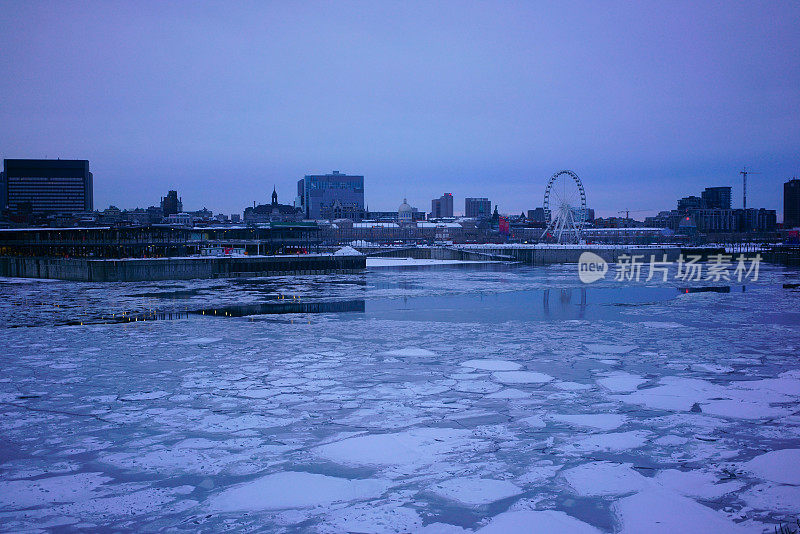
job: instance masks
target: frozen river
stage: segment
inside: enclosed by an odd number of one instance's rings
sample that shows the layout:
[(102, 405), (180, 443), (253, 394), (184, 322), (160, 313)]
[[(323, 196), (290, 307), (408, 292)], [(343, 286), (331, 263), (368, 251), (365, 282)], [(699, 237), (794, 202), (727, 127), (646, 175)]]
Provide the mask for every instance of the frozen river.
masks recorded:
[(799, 272), (762, 264), (759, 281), (746, 284), (624, 284), (610, 280), (582, 287), (574, 265), (539, 268), (464, 265), (430, 269), (371, 269), (365, 274), (116, 284), (0, 279), (0, 528), (10, 532), (31, 529), (182, 530), (216, 532), (227, 529), (302, 532), (572, 532), (773, 532), (777, 523), (795, 522), (800, 510), (800, 292), (787, 286), (800, 282)]

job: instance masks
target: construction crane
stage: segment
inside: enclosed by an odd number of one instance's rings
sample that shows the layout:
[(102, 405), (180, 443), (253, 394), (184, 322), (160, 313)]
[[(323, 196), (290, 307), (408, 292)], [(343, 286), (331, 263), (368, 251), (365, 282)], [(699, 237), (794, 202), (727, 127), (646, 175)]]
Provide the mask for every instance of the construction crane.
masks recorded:
[(621, 210), (617, 212), (621, 214), (624, 213), (625, 215), (625, 221), (630, 220), (629, 214), (631, 213), (644, 212), (650, 211), (652, 210), (644, 209), (636, 210), (624, 209), (626, 210)]
[(740, 173), (743, 177), (743, 208), (746, 209), (747, 207), (747, 176), (750, 174), (761, 174), (760, 172), (748, 171), (745, 166)]
[(621, 213), (625, 213), (626, 219), (629, 219), (629, 213), (646, 212), (651, 211), (653, 210), (646, 209), (634, 210), (627, 209), (623, 210), (619, 210), (618, 213), (623, 214)]

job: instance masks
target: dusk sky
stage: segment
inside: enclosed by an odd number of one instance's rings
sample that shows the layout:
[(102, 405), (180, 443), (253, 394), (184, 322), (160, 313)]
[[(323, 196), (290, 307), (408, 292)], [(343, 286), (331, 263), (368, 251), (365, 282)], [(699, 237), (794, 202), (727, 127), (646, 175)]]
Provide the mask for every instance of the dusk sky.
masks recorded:
[(282, 2), (0, 2), (0, 158), (87, 158), (94, 176), (95, 208), (150, 206), (170, 189), (178, 189), (186, 208), (238, 214), (254, 201), (266, 203), (275, 184), (282, 202), (292, 202), (299, 177), (333, 170), (365, 176), (365, 196), (370, 210), (395, 210), (405, 196), (412, 205), (428, 212), (431, 199), (452, 191), (457, 212), (463, 211), (464, 196), (488, 196), (505, 214), (540, 207), (546, 181), (556, 170), (572, 169), (584, 180), (589, 206), (605, 217), (630, 208), (636, 218), (674, 207), (678, 197), (699, 193), (706, 186), (733, 185), (734, 207), (741, 207), (741, 168), (746, 165), (761, 173), (749, 178), (748, 206), (782, 210), (782, 182), (800, 174), (800, 2)]

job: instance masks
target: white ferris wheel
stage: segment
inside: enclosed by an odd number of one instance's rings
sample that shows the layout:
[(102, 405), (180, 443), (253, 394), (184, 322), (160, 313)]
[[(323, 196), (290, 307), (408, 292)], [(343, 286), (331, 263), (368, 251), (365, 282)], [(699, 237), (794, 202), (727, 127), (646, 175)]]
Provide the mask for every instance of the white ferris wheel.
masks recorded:
[(541, 237), (544, 240), (554, 240), (559, 243), (580, 243), (582, 230), (586, 220), (586, 194), (580, 178), (573, 172), (569, 170), (563, 170), (554, 174), (548, 181), (545, 191), (543, 207), (545, 214), (545, 220), (548, 224)]

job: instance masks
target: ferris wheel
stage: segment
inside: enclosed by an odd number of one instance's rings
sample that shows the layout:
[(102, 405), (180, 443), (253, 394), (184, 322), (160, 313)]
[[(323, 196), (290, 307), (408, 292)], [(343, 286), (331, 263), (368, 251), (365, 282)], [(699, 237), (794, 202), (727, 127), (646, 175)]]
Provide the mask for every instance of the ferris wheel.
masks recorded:
[(542, 235), (542, 239), (554, 239), (559, 243), (573, 242), (580, 243), (582, 230), (586, 219), (586, 194), (580, 178), (573, 172), (568, 170), (563, 170), (554, 174), (548, 181), (545, 191), (543, 207), (548, 225)]

